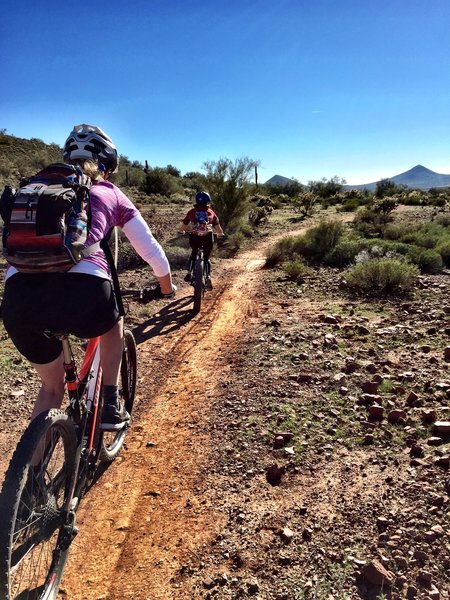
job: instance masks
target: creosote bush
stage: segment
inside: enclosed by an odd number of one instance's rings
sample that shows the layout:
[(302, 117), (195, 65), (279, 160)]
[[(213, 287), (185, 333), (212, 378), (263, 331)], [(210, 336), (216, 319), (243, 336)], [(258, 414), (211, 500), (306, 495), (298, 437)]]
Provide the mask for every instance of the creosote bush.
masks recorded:
[(304, 235), (296, 236), (288, 236), (280, 240), (269, 250), (266, 260), (266, 267), (272, 267), (276, 265), (293, 259), (295, 255), (300, 256), (312, 262), (321, 262), (333, 250), (343, 234), (345, 230), (345, 226), (340, 221), (334, 220), (325, 220), (316, 227), (309, 229)]
[(376, 295), (387, 295), (407, 292), (412, 288), (419, 273), (419, 269), (414, 265), (408, 263), (401, 259), (391, 258), (375, 258), (356, 265), (344, 273), (344, 278), (350, 288), (356, 291)]
[(293, 259), (282, 264), (282, 270), (286, 273), (287, 277), (293, 281), (299, 282), (303, 280), (305, 276), (311, 275), (311, 270), (303, 261), (300, 256), (294, 254)]

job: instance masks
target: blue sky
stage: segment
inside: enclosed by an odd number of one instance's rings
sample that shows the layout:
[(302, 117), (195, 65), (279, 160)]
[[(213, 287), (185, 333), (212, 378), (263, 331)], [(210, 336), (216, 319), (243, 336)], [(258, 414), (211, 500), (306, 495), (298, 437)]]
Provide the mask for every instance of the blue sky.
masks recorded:
[(62, 145), (73, 125), (83, 122), (99, 125), (114, 139), (120, 153), (153, 166), (174, 165), (183, 172), (200, 171), (204, 161), (245, 156), (260, 161), (259, 178), (263, 182), (275, 174), (298, 178), (302, 183), (336, 175), (352, 183), (366, 183), (403, 172), (419, 163), (439, 173), (450, 173), (450, 4), (449, 0), (142, 0), (75, 3), (2, 0), (0, 7), (0, 127), (19, 137), (35, 137)]

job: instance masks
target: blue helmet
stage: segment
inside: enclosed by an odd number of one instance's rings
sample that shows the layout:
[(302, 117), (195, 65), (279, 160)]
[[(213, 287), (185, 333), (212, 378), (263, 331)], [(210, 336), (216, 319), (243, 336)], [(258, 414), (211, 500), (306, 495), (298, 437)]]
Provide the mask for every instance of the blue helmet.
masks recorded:
[(211, 203), (211, 198), (209, 194), (207, 192), (201, 191), (196, 194), (195, 199), (196, 204), (205, 206)]

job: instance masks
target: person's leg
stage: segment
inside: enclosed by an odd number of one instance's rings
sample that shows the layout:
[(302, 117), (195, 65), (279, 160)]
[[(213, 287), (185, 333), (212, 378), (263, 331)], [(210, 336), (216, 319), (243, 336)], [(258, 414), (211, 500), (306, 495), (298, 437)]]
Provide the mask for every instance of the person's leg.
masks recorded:
[(189, 242), (191, 249), (191, 254), (188, 261), (187, 272), (184, 280), (190, 282), (192, 278), (192, 274), (194, 266), (197, 253), (198, 245), (198, 236), (193, 234), (189, 235)]
[(130, 417), (119, 397), (119, 378), (123, 347), (123, 318), (120, 318), (110, 330), (101, 336), (100, 345), (100, 358), (102, 367), (103, 379), (103, 404), (101, 416), (102, 423), (101, 428), (104, 430), (116, 430), (121, 428), (130, 418)]
[(123, 318), (120, 318), (110, 330), (101, 336), (100, 347), (100, 357), (103, 375), (103, 384), (107, 386), (118, 385), (119, 375), (121, 363), (123, 346)]
[(58, 358), (49, 363), (43, 364), (31, 363), (37, 372), (41, 380), (41, 385), (31, 416), (31, 420), (35, 418), (39, 414), (52, 408), (60, 408), (63, 400), (65, 387), (65, 373), (63, 365), (62, 353)]
[(206, 285), (207, 289), (212, 289), (212, 284), (210, 276), (211, 272), (211, 267), (210, 256), (212, 251), (213, 245), (213, 239), (212, 235), (210, 236), (205, 236), (203, 245), (204, 255), (205, 266), (206, 280)]

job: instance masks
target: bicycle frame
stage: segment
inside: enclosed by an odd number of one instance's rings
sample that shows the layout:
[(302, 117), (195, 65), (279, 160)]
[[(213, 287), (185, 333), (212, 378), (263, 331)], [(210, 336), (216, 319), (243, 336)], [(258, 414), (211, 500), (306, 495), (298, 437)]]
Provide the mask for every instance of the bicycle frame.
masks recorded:
[[(79, 470), (82, 459), (88, 463), (90, 457), (95, 457), (95, 443), (96, 425), (98, 418), (100, 390), (101, 390), (102, 372), (100, 364), (100, 337), (89, 339), (78, 376), (75, 362), (68, 337), (63, 335), (62, 340), (66, 386), (68, 391), (70, 408), (74, 421), (78, 426), (78, 432), (76, 464), (76, 471), (70, 496), (72, 503), (74, 498), (78, 498), (88, 474), (86, 468), (80, 477)], [(85, 406), (80, 405), (85, 394)]]

